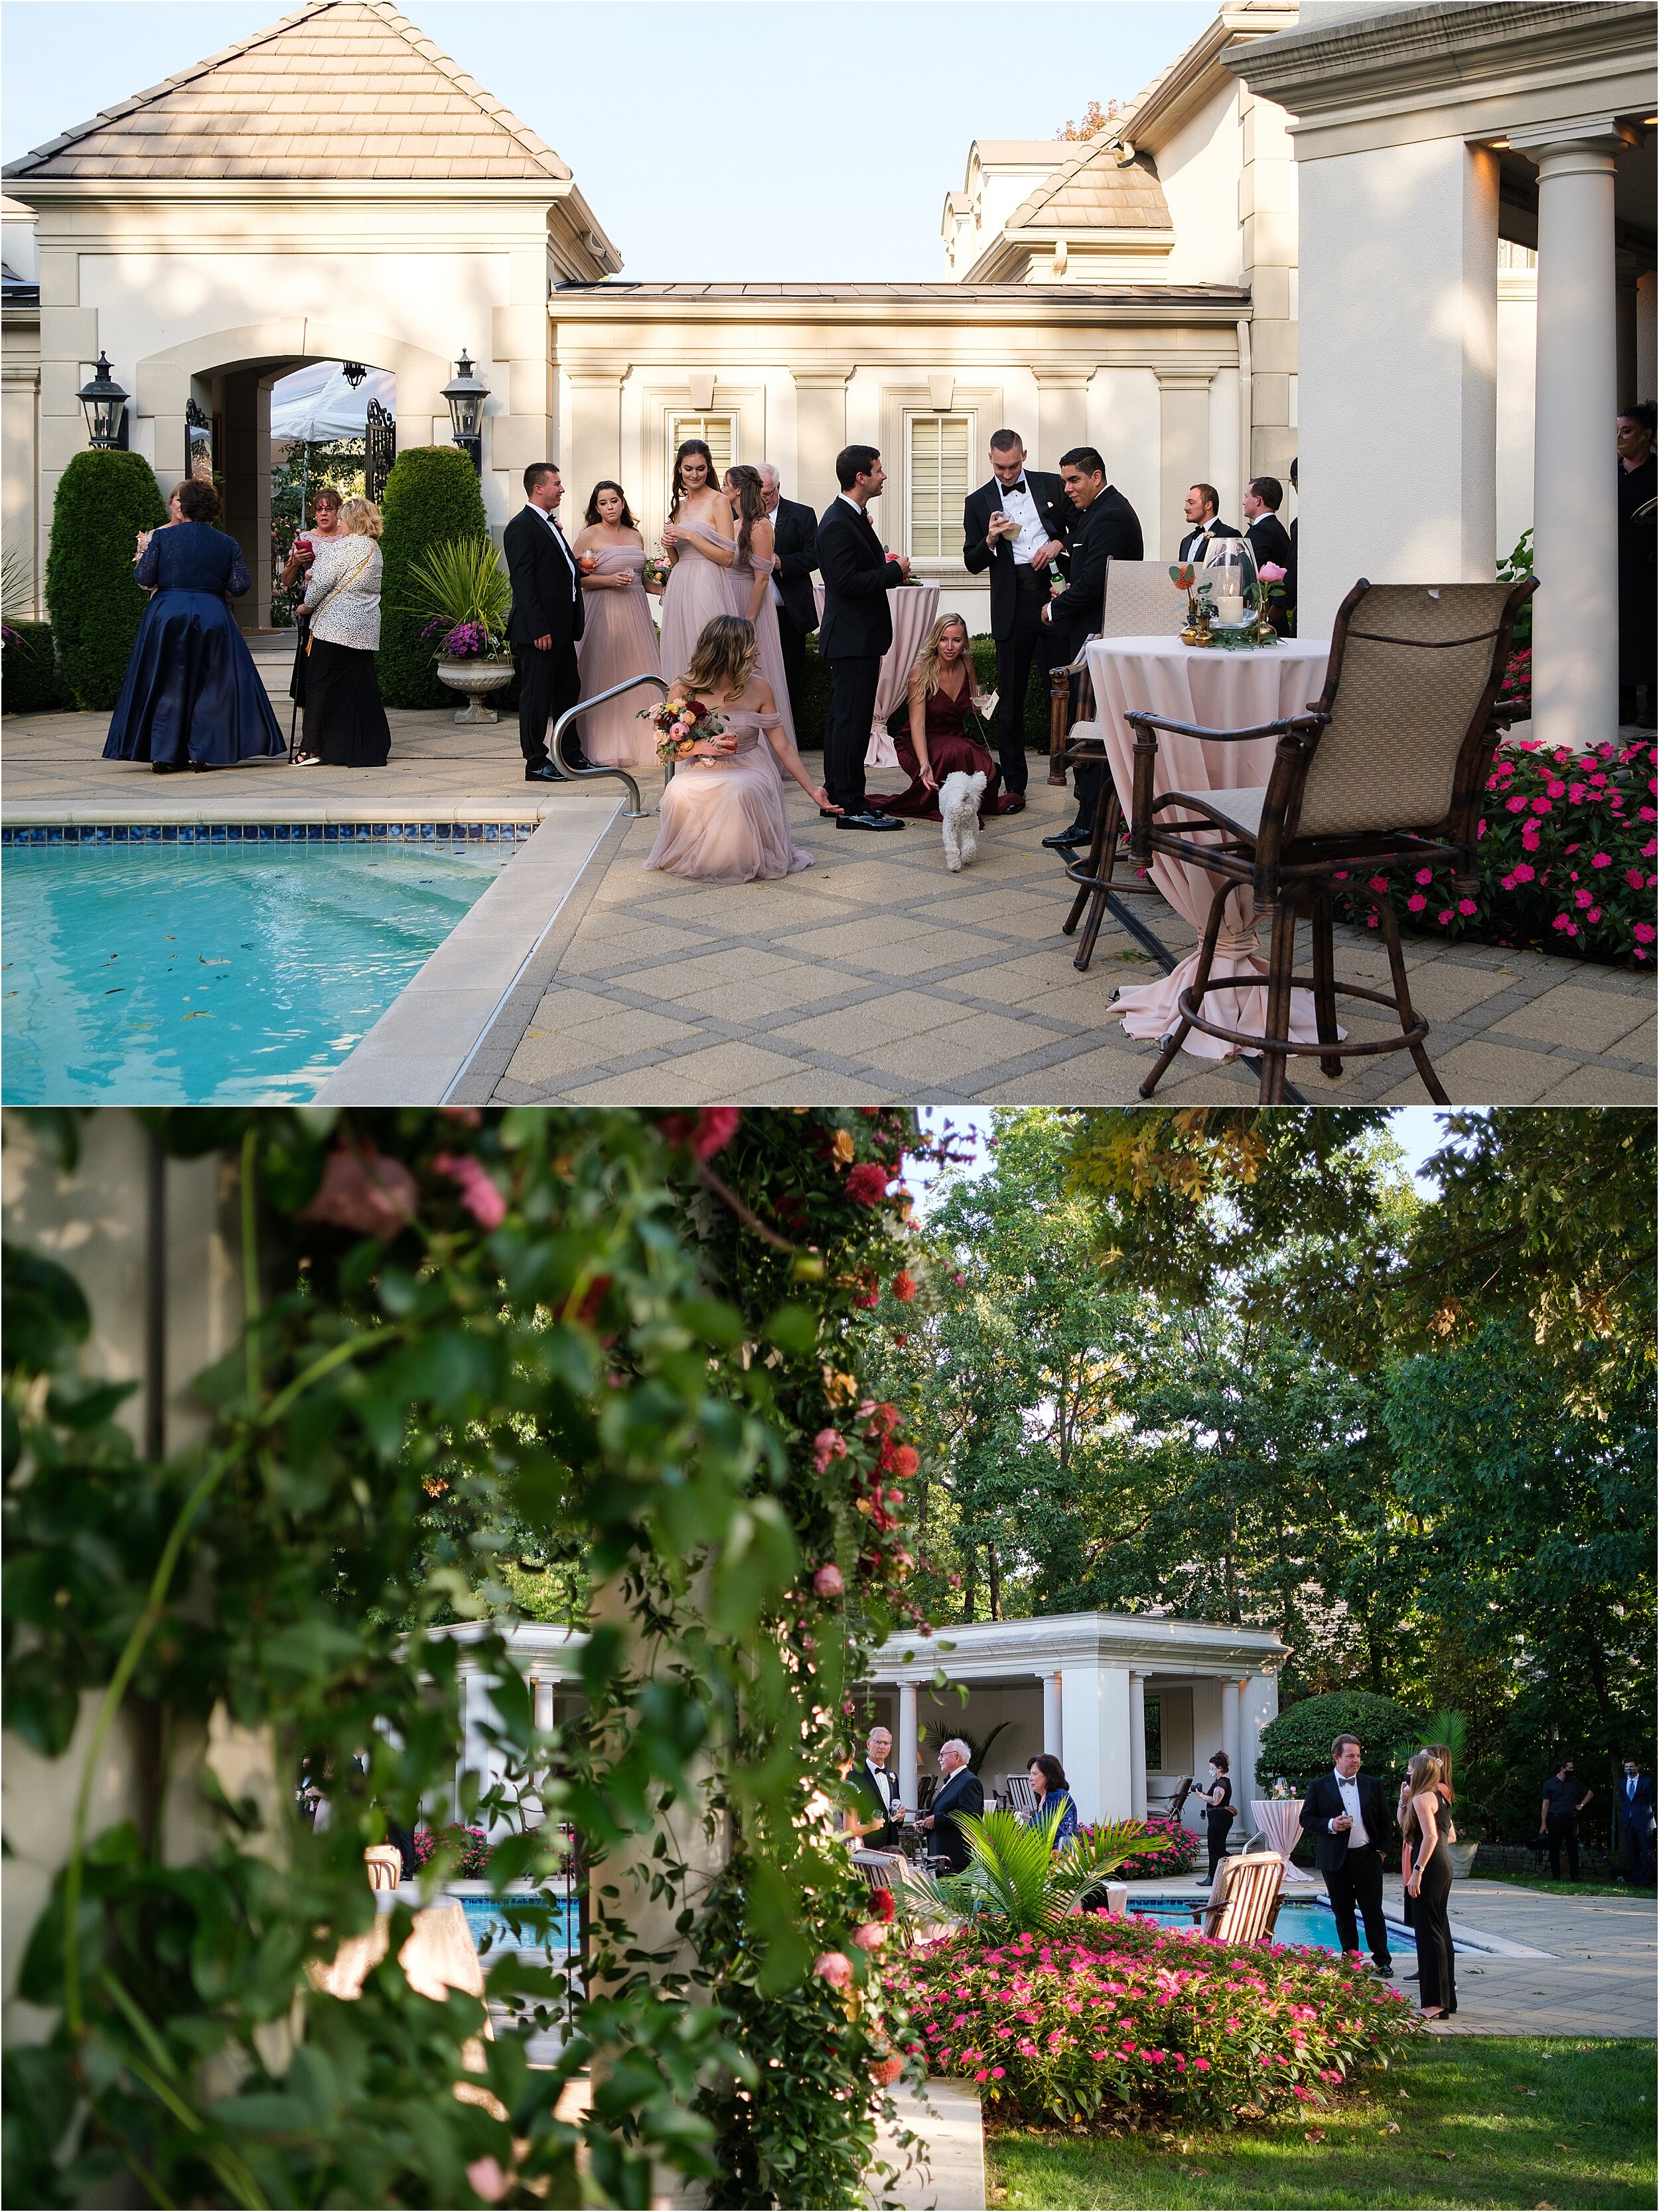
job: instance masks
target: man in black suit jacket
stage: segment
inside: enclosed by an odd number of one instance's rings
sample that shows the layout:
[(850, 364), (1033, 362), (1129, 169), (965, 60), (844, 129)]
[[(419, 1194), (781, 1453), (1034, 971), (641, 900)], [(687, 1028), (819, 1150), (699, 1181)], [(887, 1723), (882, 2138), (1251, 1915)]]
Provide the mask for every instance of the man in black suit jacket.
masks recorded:
[(1614, 1793), (1614, 1804), (1625, 1850), (1626, 1880), (1638, 1887), (1655, 1886), (1655, 1792), (1653, 1781), (1642, 1774), (1638, 1759), (1627, 1759)]
[(819, 625), (811, 578), (817, 565), (816, 547), (817, 518), (809, 505), (782, 498), (778, 471), (771, 463), (757, 465), (774, 534), (774, 568), (772, 584), (792, 718), (798, 732), (801, 726), (806, 639)]
[(878, 1727), (871, 1731), (866, 1741), (866, 1754), (863, 1764), (853, 1769), (848, 1778), (859, 1798), (860, 1825), (877, 1820), (881, 1826), (870, 1830), (863, 1838), (865, 1848), (889, 1852), (901, 1848), (903, 1808), (899, 1797), (898, 1778), (890, 1763), (893, 1739), (887, 1729)]
[(917, 1826), (932, 1834), (933, 1855), (945, 1856), (952, 1873), (960, 1873), (969, 1864), (969, 1845), (957, 1823), (961, 1816), (980, 1816), (984, 1811), (984, 1788), (969, 1767), (969, 1747), (960, 1740), (951, 1740), (941, 1747), (939, 1760), (941, 1780), (928, 1814), (921, 1818)]
[[(582, 635), (584, 617), (579, 569), (553, 515), (563, 495), (560, 472), (555, 464), (538, 463), (526, 467), (523, 479), (528, 503), (506, 526), (502, 543), (514, 594), (507, 636), (520, 649), (520, 733), (526, 781), (557, 781), (547, 751), (550, 726), (581, 696), (575, 644)], [(588, 764), (579, 744), (566, 746), (566, 759), (574, 766)]]
[(866, 509), (886, 480), (878, 448), (850, 445), (836, 457), (839, 495), (819, 520), (816, 555), (826, 590), (819, 635), (819, 653), (831, 666), (832, 689), (824, 746), (824, 785), (839, 827), (872, 830), (898, 830), (903, 823), (867, 806), (865, 793), (865, 757), (871, 737), (881, 658), (892, 645), (892, 626), (885, 592), (908, 578), (910, 564), (906, 557), (886, 557)]
[(1283, 504), (1284, 488), (1277, 478), (1264, 476), (1253, 478), (1243, 497), (1243, 506), (1247, 525), (1245, 534), (1258, 567), (1266, 561), (1289, 570), (1294, 556), (1290, 536), (1279, 518), (1278, 510)]
[(1024, 444), (1016, 432), (1003, 428), (990, 439), (991, 480), (969, 495), (964, 504), (963, 563), (971, 574), (989, 571), (992, 635), (996, 647), (999, 750), (1004, 788), (1012, 798), (1024, 795), (1029, 776), (1024, 732), (1026, 696), (1033, 660), (1044, 653), (1041, 617), (1052, 590), (1051, 566), (1063, 556), (1074, 516), (1059, 476), (1027, 469)]
[(1394, 1976), (1382, 1905), (1382, 1850), (1391, 1818), (1379, 1782), (1361, 1773), (1362, 1748), (1355, 1737), (1339, 1735), (1333, 1743), (1333, 1771), (1317, 1778), (1309, 1787), (1300, 1816), (1301, 1829), (1315, 1839), (1316, 1869), (1323, 1875), (1343, 1953), (1357, 1953), (1356, 1905), (1363, 1917), (1366, 1940), (1376, 1973), (1385, 1979)]
[(1188, 527), (1180, 544), (1177, 558), (1181, 562), (1204, 562), (1212, 539), (1240, 537), (1240, 530), (1218, 520), (1219, 495), (1215, 487), (1206, 483), (1196, 483), (1190, 487), (1184, 506), (1184, 516)]
[[(1103, 617), (1108, 561), (1114, 558), (1139, 561), (1144, 557), (1144, 541), (1137, 514), (1125, 497), (1107, 482), (1105, 463), (1097, 449), (1079, 447), (1061, 457), (1060, 470), (1066, 495), (1077, 512), (1070, 542), (1070, 580), (1066, 590), (1050, 601), (1043, 614), (1050, 633), (1049, 666), (1060, 669), (1076, 659), (1090, 634), (1098, 633)], [(1042, 841), (1048, 848), (1066, 852), (1090, 841), (1105, 768), (1102, 763), (1083, 763), (1075, 769), (1077, 817), (1070, 829)]]

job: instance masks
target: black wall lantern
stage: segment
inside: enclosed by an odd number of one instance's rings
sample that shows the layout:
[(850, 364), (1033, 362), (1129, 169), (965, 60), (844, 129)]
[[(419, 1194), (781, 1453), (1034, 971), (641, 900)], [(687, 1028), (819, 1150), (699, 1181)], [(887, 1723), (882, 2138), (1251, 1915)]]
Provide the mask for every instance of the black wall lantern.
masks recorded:
[(126, 444), (125, 424), (126, 405), (129, 395), (113, 379), (106, 356), (101, 349), (94, 376), (76, 394), (86, 415), (90, 442), (94, 448), (125, 449)]
[(476, 374), (468, 354), (464, 349), (454, 378), (442, 391), (451, 413), (453, 442), (469, 453), (477, 471), (482, 473), (482, 441), (481, 428), (483, 404), (489, 390)]

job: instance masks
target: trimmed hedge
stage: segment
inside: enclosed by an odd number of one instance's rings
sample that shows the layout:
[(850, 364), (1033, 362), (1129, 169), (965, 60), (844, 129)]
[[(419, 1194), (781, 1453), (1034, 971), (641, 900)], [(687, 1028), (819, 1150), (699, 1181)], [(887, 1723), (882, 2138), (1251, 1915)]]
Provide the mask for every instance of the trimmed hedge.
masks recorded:
[(3, 685), (0, 689), (0, 708), (7, 714), (32, 714), (50, 711), (64, 704), (55, 664), (53, 634), (48, 623), (29, 621), (6, 623), (9, 637), (4, 650)]
[(478, 478), (466, 453), (453, 447), (411, 447), (399, 453), (388, 478), (383, 504), (381, 628), (377, 671), (382, 699), (388, 707), (420, 708), (465, 703), (434, 676), (433, 644), (419, 635), (429, 617), (411, 609), (416, 595), (409, 574), (410, 564), (447, 540), (488, 538), (490, 534)]
[(137, 453), (94, 449), (72, 458), (58, 485), (46, 569), (46, 596), (64, 694), (76, 708), (106, 712), (116, 705), (148, 599), (132, 578), (136, 533), (167, 524), (167, 509), (149, 464)]
[(1279, 1775), (1300, 1787), (1332, 1766), (1331, 1742), (1338, 1733), (1349, 1733), (1359, 1738), (1368, 1772), (1385, 1775), (1391, 1770), (1395, 1748), (1409, 1739), (1421, 1740), (1423, 1720), (1391, 1698), (1360, 1691), (1341, 1691), (1303, 1699), (1276, 1717), (1262, 1733), (1256, 1767), (1256, 1786), (1264, 1790)]

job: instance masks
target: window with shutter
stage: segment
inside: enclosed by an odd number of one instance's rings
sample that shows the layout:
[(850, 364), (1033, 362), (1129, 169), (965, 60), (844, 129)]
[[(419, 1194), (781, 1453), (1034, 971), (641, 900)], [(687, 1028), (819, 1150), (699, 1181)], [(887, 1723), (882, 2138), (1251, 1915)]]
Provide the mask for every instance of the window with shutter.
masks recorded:
[(949, 559), (959, 555), (963, 506), (969, 491), (972, 418), (966, 415), (929, 414), (911, 415), (908, 421), (907, 483), (909, 554), (922, 562)]
[(671, 416), (669, 423), (668, 459), (669, 481), (672, 486), (673, 458), (680, 445), (689, 439), (701, 439), (708, 445), (714, 458), (715, 483), (734, 460), (734, 419), (731, 415), (690, 414)]

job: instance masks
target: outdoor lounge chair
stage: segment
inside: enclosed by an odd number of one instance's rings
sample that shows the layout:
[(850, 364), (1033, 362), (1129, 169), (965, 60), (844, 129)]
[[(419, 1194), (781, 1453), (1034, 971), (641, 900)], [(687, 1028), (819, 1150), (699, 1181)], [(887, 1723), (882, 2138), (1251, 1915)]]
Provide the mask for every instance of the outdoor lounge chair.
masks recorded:
[(1193, 1787), (1193, 1777), (1182, 1777), (1167, 1800), (1158, 1800), (1155, 1806), (1149, 1802), (1149, 1812), (1156, 1811), (1158, 1817), (1165, 1817), (1179, 1822), (1184, 1803)]
[(1003, 1777), (1001, 1795), (1004, 1804), (1021, 1815), (1032, 1812), (1036, 1801), (1035, 1793), (1028, 1776), (1010, 1774)]
[[(1081, 971), (1088, 969), (1109, 899), (1125, 895), (1158, 896), (1150, 878), (1114, 876), (1125, 821), (1109, 765), (1103, 780), (1088, 854), (1067, 863), (1066, 872), (1079, 889), (1062, 933), (1073, 935), (1087, 907), (1087, 918), (1073, 965)], [(1177, 636), (1187, 618), (1187, 601), (1171, 586), (1166, 564), (1109, 560), (1101, 637)], [(1106, 750), (1097, 720), (1085, 649), (1076, 662), (1051, 674), (1051, 783), (1064, 783), (1064, 764), (1106, 761)], [(1073, 675), (1078, 677), (1078, 718), (1066, 727)]]
[(398, 1887), (403, 1879), (403, 1862), (401, 1854), (394, 1845), (366, 1846), (363, 1853), (370, 1888), (393, 1890)]
[(1201, 1923), (1200, 1932), (1208, 1938), (1245, 1944), (1272, 1936), (1276, 1923), (1284, 1881), (1284, 1864), (1276, 1853), (1244, 1854), (1224, 1860), (1218, 1869), (1208, 1900), (1178, 1908)]
[[(1327, 1076), (1340, 1077), (1345, 1058), (1408, 1050), (1433, 1102), (1449, 1104), (1423, 1045), (1429, 1024), (1413, 1012), (1389, 889), (1371, 884), (1391, 872), (1449, 860), (1457, 892), (1474, 892), (1477, 822), (1496, 745), (1510, 714), (1498, 705), (1517, 617), (1537, 585), (1530, 575), (1513, 585), (1374, 586), (1361, 578), (1337, 614), (1322, 695), (1305, 713), (1249, 730), (1209, 731), (1134, 709), (1125, 717), (1135, 731), (1131, 853), (1139, 864), (1161, 853), (1218, 879), (1193, 982), (1180, 996), (1180, 1015), (1139, 1094), (1149, 1098), (1194, 1027), (1261, 1057), (1260, 1103), (1284, 1103), (1289, 1054), (1316, 1054)], [(1257, 1036), (1207, 1018), (1202, 1004), (1207, 992), (1237, 988), (1237, 977), (1210, 978), (1228, 897), (1243, 885), (1271, 920), (1264, 1033)], [(1193, 794), (1157, 787), (1159, 730), (1220, 744), (1279, 737), (1268, 784)], [(1392, 994), (1334, 981), (1332, 909), (1339, 878), (1348, 899), (1374, 908), (1391, 969)], [(1335, 1001), (1340, 994), (1389, 1008), (1400, 1022), (1399, 1036), (1339, 1042)], [(1312, 989), (1318, 1041), (1289, 1042), (1292, 988)], [(1312, 974), (1295, 975), (1295, 930), (1299, 912), (1312, 922)]]

